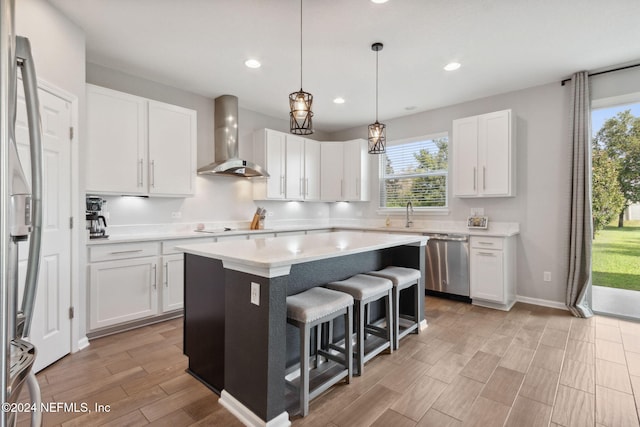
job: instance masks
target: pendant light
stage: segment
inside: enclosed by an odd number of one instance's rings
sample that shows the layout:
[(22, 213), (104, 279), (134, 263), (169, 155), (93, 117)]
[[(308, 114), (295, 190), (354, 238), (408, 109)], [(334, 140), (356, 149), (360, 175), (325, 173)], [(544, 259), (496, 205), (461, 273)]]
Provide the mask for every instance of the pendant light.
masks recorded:
[(383, 44), (378, 42), (371, 45), (371, 49), (376, 52), (376, 121), (368, 126), (368, 150), (369, 154), (383, 154), (386, 150), (386, 125), (382, 124), (378, 122), (378, 52), (383, 49)]
[(303, 91), (302, 86), (302, 0), (300, 0), (300, 77), (301, 83), (299, 92), (294, 92), (289, 95), (290, 115), (290, 131), (292, 134), (303, 135), (309, 135), (313, 133), (312, 117), (313, 117), (312, 107), (313, 97), (310, 93)]

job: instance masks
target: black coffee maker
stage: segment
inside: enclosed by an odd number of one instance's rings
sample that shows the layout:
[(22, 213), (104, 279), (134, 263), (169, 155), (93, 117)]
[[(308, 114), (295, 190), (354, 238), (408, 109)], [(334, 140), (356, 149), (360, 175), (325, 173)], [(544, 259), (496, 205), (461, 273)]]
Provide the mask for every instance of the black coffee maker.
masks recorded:
[(105, 217), (101, 213), (103, 206), (106, 202), (103, 198), (94, 196), (86, 196), (86, 227), (89, 232), (90, 239), (108, 238), (106, 231), (107, 226)]

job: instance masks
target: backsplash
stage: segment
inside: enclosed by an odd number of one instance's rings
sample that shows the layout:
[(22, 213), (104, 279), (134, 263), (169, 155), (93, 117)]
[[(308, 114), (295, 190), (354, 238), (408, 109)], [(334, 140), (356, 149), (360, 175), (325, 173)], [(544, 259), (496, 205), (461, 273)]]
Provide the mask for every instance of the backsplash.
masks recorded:
[(265, 201), (252, 201), (252, 185), (249, 180), (224, 177), (208, 177), (196, 176), (196, 195), (188, 198), (180, 198), (109, 196), (104, 197), (107, 202), (103, 210), (106, 215), (109, 228), (120, 226), (156, 225), (160, 226), (185, 224), (191, 227), (199, 223), (224, 225), (229, 224), (245, 224), (247, 229), (258, 205), (267, 209), (266, 224), (273, 223), (280, 224), (284, 222), (292, 223), (310, 221), (328, 221), (330, 217), (330, 208), (328, 203)]

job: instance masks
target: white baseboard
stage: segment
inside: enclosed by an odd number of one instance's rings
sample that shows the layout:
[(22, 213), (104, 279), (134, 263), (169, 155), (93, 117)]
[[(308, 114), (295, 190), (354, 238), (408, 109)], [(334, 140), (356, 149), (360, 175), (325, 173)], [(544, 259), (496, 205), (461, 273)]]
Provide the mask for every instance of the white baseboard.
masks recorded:
[(548, 307), (564, 310), (568, 310), (565, 304), (560, 302), (542, 299), (528, 297), (517, 295), (516, 298), (517, 301), (529, 304)]
[(266, 422), (259, 417), (225, 390), (222, 390), (220, 398), (218, 402), (228, 410), (246, 426), (254, 427), (288, 427), (292, 424), (289, 419), (289, 415), (286, 411), (282, 413), (268, 422)]
[(88, 339), (87, 336), (83, 336), (82, 338), (78, 340), (78, 351), (83, 349), (89, 346), (90, 344)]
[(427, 321), (426, 319), (425, 319), (421, 321), (419, 325), (419, 331), (423, 331), (427, 329), (428, 326)]

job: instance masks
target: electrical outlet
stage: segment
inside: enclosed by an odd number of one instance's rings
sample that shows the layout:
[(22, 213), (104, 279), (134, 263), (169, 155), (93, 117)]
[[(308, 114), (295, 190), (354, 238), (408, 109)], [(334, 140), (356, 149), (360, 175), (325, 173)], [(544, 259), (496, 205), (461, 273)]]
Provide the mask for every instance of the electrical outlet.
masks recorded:
[(260, 285), (259, 283), (251, 282), (251, 295), (250, 300), (251, 298), (251, 303), (258, 306), (260, 305)]
[(177, 219), (181, 218), (181, 211), (176, 211), (178, 212), (171, 212), (171, 218)]
[(484, 216), (484, 208), (470, 208), (470, 216)]
[(545, 271), (543, 274), (543, 280), (546, 282), (550, 282), (551, 280), (551, 272)]

